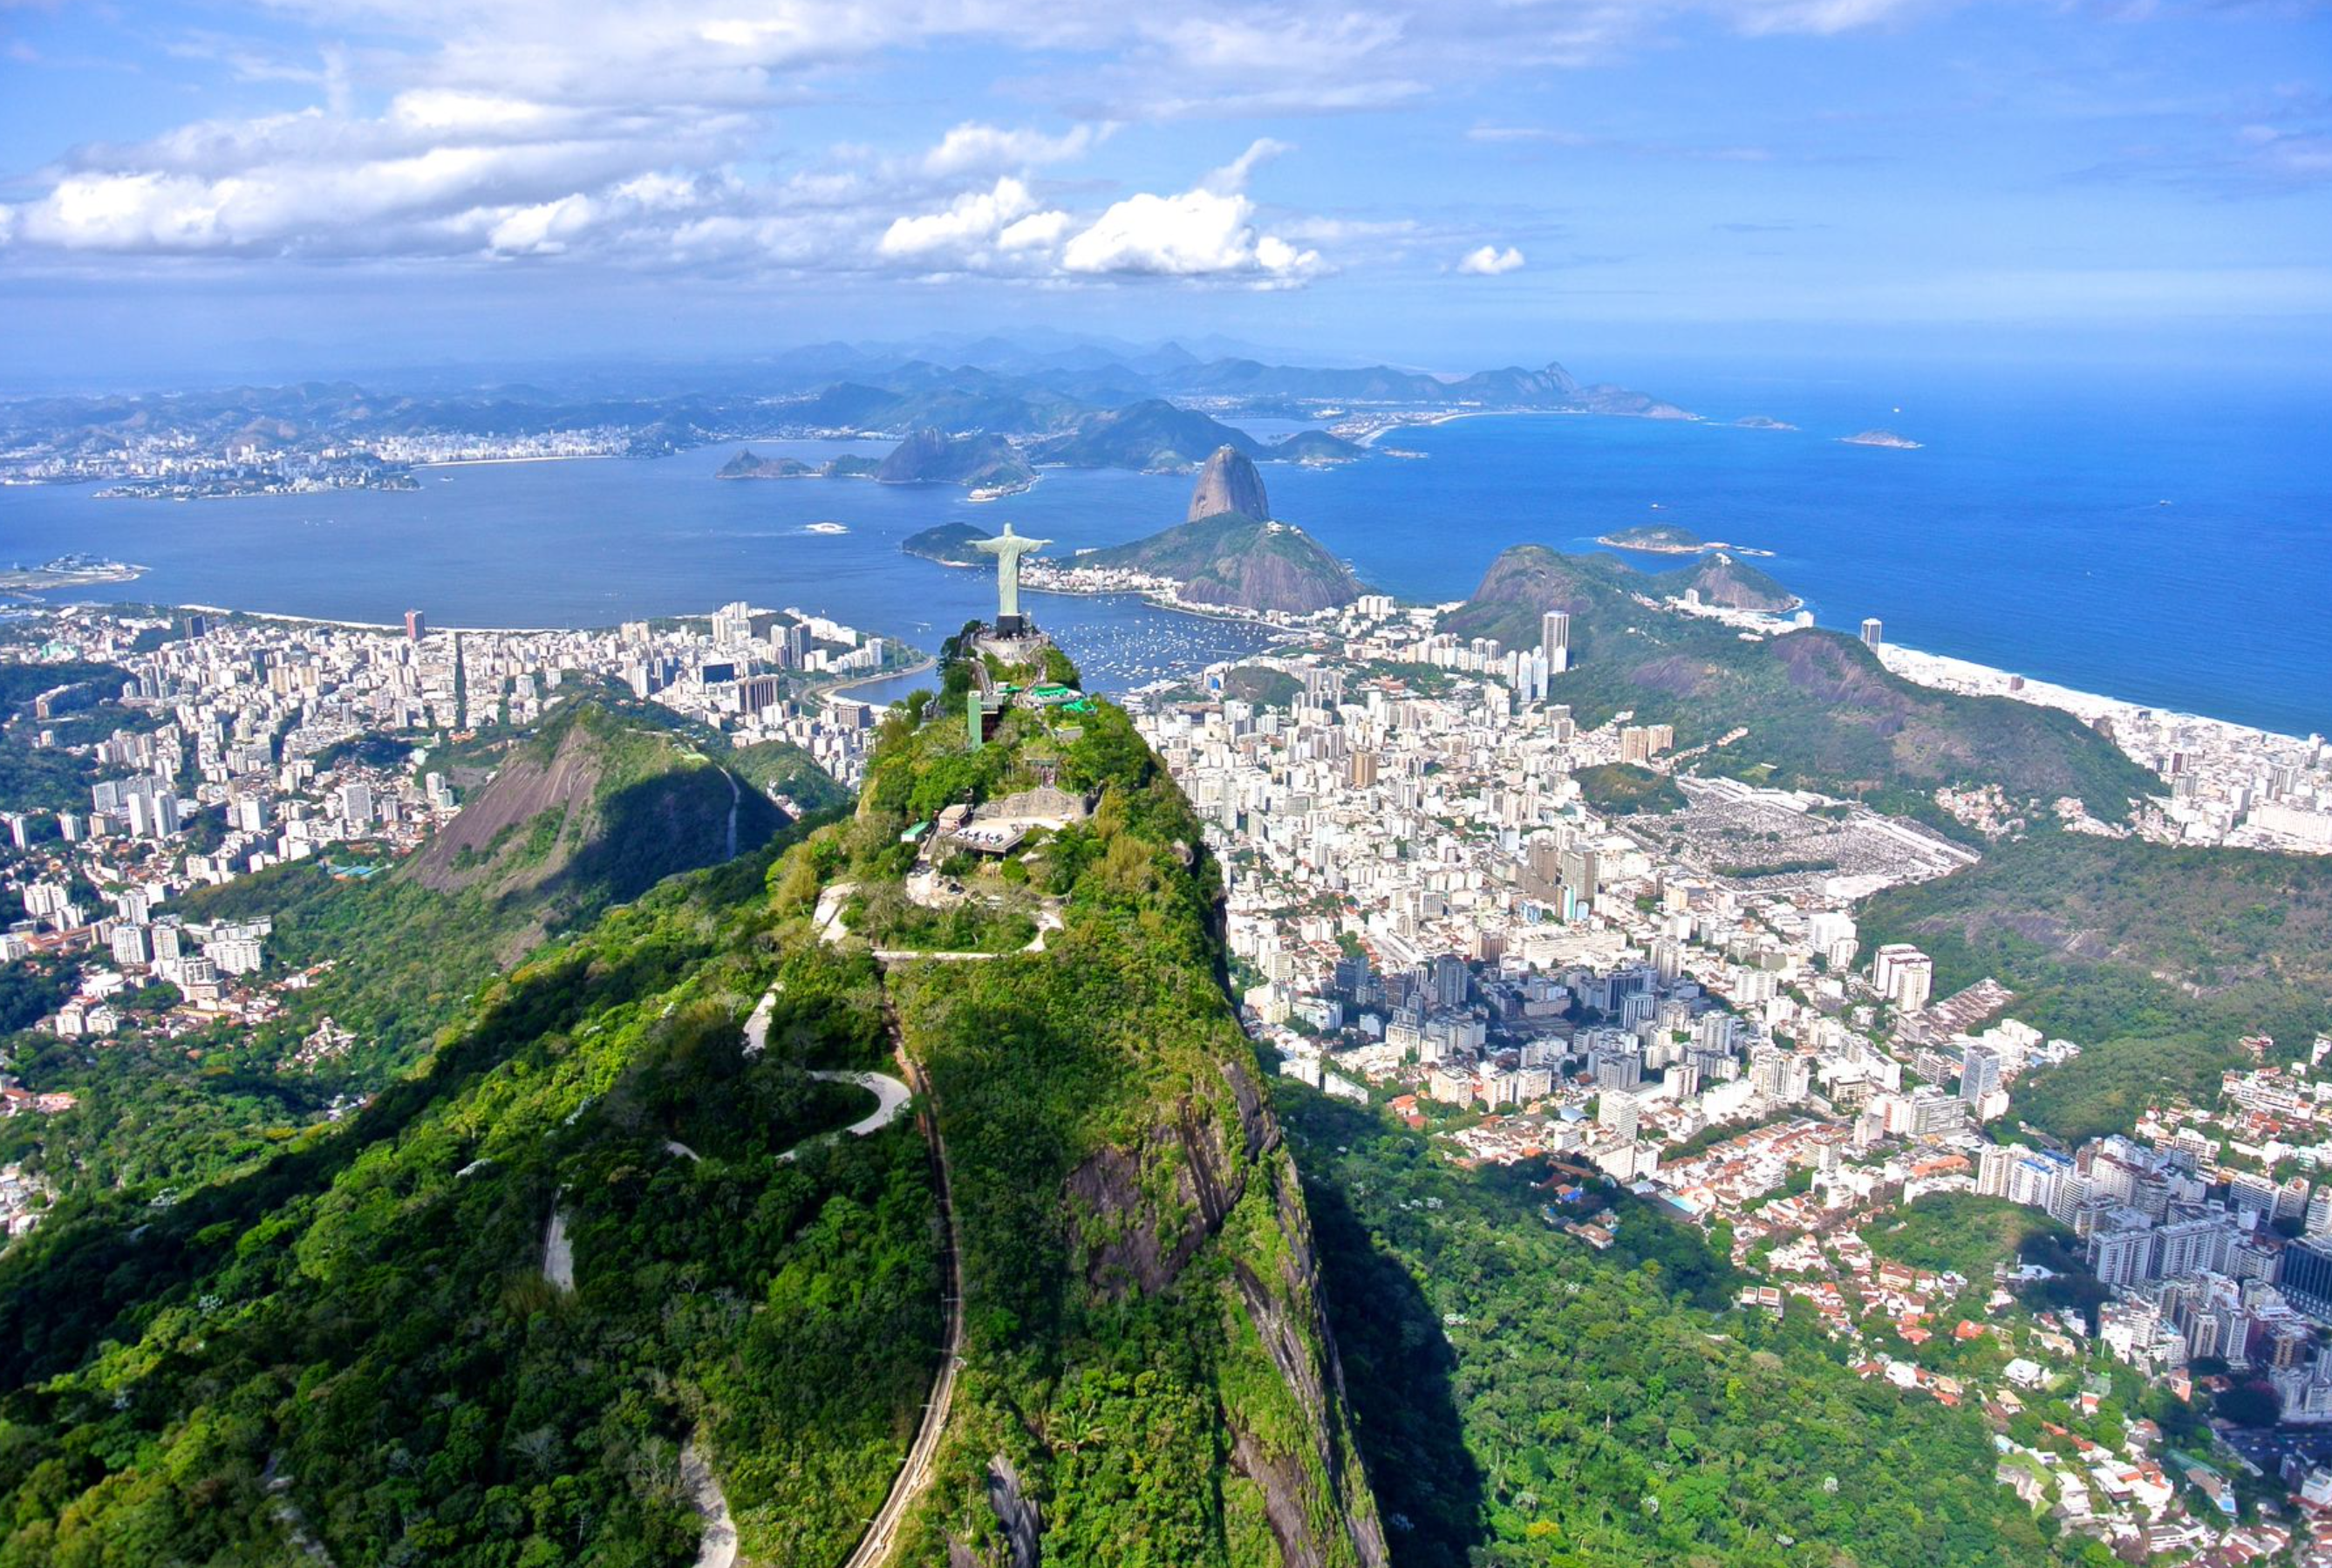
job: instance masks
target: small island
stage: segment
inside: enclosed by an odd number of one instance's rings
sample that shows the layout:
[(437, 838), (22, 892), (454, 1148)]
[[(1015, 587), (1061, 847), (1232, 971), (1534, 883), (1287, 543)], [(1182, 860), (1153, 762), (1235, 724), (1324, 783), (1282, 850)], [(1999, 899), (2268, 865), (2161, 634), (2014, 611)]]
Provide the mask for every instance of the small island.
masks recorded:
[(917, 531), (902, 541), (903, 552), (952, 567), (978, 567), (989, 559), (973, 550), (974, 542), (993, 537), (986, 531), (961, 521), (951, 521)]
[(1783, 432), (1796, 431), (1799, 427), (1788, 422), (1760, 415), (1750, 415), (1735, 420), (1732, 425), (1737, 428)]
[(1773, 551), (1722, 541), (1703, 540), (1687, 529), (1669, 524), (1630, 527), (1597, 537), (1598, 545), (1644, 553), (1669, 555), (1698, 555), (1723, 551), (1744, 556), (1771, 557)]
[(808, 464), (793, 459), (781, 457), (765, 458), (747, 449), (741, 451), (717, 472), (715, 477), (722, 480), (767, 480), (804, 478), (816, 475), (817, 471)]
[(1883, 429), (1873, 429), (1838, 438), (1843, 444), (1897, 450), (1918, 450), (1924, 444), (1890, 431)]

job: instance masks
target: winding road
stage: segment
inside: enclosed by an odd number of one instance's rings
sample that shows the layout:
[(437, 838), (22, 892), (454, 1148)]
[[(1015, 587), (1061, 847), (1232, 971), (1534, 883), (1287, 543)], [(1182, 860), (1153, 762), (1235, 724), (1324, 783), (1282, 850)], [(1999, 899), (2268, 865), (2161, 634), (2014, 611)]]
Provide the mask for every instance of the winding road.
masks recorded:
[(929, 1085), (916, 1065), (907, 1056), (894, 1018), (891, 1026), (897, 1062), (933, 1109), (922, 1118), (930, 1152), (943, 1238), (941, 1292), (947, 1316), (941, 1366), (916, 1433), (891, 1489), (844, 1568), (876, 1568), (889, 1557), (907, 1511), (928, 1486), (936, 1452), (948, 1421), (961, 1361), (964, 1324), (960, 1242), (953, 1217), (950, 1166)]
[[(953, 1217), (950, 1166), (934, 1109), (920, 1118), (930, 1152), (942, 1238), (941, 1291), (947, 1315), (940, 1369), (910, 1448), (888, 1493), (843, 1568), (878, 1568), (891, 1554), (907, 1512), (930, 1483), (933, 1460), (950, 1415), (961, 1362), (964, 1332), (960, 1244)], [(809, 1076), (822, 1080), (850, 1083), (876, 1094), (879, 1104), (870, 1115), (823, 1138), (867, 1135), (896, 1121), (920, 1090), (928, 1107), (933, 1105), (928, 1084), (917, 1065), (907, 1056), (894, 1017), (887, 1018), (896, 1062), (906, 1081), (881, 1073), (813, 1071)], [(736, 1560), (737, 1545), (724, 1499), (706, 1466), (702, 1481), (693, 1490), (709, 1524), (696, 1568), (729, 1568)], [(745, 1055), (755, 1057), (764, 1052), (777, 994), (774, 988), (764, 995), (744, 1025)], [(791, 1161), (814, 1138), (786, 1151), (779, 1158)]]

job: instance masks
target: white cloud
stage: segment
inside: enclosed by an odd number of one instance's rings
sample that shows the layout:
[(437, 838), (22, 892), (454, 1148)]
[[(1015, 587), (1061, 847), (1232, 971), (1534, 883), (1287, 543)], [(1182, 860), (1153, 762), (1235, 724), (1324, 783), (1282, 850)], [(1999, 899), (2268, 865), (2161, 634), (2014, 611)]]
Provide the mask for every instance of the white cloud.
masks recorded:
[(1018, 251), (1050, 244), (1069, 222), (1066, 213), (1038, 211), (1039, 205), (1021, 180), (1005, 176), (989, 190), (963, 193), (941, 211), (894, 219), (875, 246), (880, 255), (894, 259), (971, 265), (983, 264), (998, 248)]
[(589, 198), (578, 193), (553, 202), (519, 209), (500, 219), (488, 233), (488, 246), (498, 254), (556, 254), (564, 251), (571, 239), (586, 232), (601, 212)]
[[(1260, 218), (1247, 188), (1280, 144), (1265, 139), (1186, 192), (1036, 196), (1032, 171), (1092, 155), (1122, 114), (1330, 111), (1400, 103), (1485, 72), (1581, 62), (1693, 12), (1744, 32), (1834, 32), (1879, 22), (1922, 0), (1450, 0), (1436, 8), (1396, 8), (1387, 0), (1224, 0), (1200, 16), (1066, 0), (272, 0), (269, 38), (259, 53), (229, 38), (200, 46), (243, 78), (311, 91), (312, 108), (188, 122), (138, 144), (67, 149), (33, 180), (37, 195), (0, 209), (0, 235), (15, 253), (277, 256), (323, 260), (551, 254), (634, 266), (986, 268), (1027, 277), (1157, 275), (1290, 282), (1322, 272), (1333, 225), (1301, 212)], [(788, 105), (847, 97), (846, 72), (890, 54), (969, 45), (1018, 52), (1044, 74), (1017, 87), (1057, 108), (1087, 92), (1068, 129), (1053, 132), (969, 120), (892, 158), (821, 159), (783, 139)], [(2321, 144), (2294, 139), (2270, 154), (2299, 172), (2320, 166)]]
[(1060, 263), (1067, 272), (1085, 275), (1149, 275), (1190, 278), (1244, 278), (1279, 282), (1296, 282), (1323, 270), (1318, 252), (1299, 248), (1276, 236), (1257, 234), (1253, 224), (1254, 206), (1244, 195), (1201, 187), (1170, 196), (1142, 193), (1118, 202), (1065, 245)]
[(1057, 245), (1074, 221), (1067, 213), (1056, 210), (1033, 214), (1007, 225), (997, 237), (998, 249), (1005, 252), (1047, 251)]
[(1490, 244), (1485, 244), (1466, 254), (1457, 264), (1457, 271), (1462, 274), (1486, 276), (1501, 275), (1521, 269), (1525, 263), (1524, 253), (1512, 244), (1502, 248)]
[(1056, 138), (1028, 129), (1010, 129), (969, 121), (951, 129), (923, 158), (922, 167), (926, 175), (943, 177), (965, 173), (1025, 169), (1034, 166), (1066, 161), (1079, 157), (1109, 133), (1110, 129), (1080, 125)]
[(1233, 162), (1211, 172), (1202, 183), (1202, 189), (1220, 193), (1236, 193), (1243, 191), (1253, 170), (1260, 165), (1293, 149), (1286, 144), (1269, 138), (1261, 138), (1257, 139)]
[(502, 134), (539, 129), (554, 119), (567, 118), (545, 105), (521, 99), (479, 92), (442, 90), (416, 90), (398, 94), (389, 105), (388, 119), (401, 126), (427, 134)]
[(1709, 0), (1709, 7), (1745, 33), (1755, 34), (1787, 33), (1833, 34), (1879, 23), (1915, 7), (1922, 0)]

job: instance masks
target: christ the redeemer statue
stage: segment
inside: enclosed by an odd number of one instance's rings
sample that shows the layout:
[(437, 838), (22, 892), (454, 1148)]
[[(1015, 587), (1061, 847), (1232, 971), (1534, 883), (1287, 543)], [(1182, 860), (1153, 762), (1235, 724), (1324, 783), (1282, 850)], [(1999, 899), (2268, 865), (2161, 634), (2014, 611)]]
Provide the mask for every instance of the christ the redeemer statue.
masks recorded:
[(1023, 629), (1018, 605), (1019, 562), (1024, 555), (1042, 549), (1053, 541), (1016, 535), (1008, 521), (1000, 536), (972, 541), (971, 549), (998, 557), (999, 615), (996, 630), (1008, 636)]

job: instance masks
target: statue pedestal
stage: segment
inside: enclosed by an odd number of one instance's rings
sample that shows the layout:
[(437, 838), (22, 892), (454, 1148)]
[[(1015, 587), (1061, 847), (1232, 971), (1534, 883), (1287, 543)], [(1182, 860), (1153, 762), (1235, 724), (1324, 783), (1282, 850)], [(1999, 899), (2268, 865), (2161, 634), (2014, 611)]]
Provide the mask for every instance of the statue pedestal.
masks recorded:
[(1036, 664), (1043, 649), (1052, 645), (1052, 639), (1024, 616), (1000, 617), (995, 625), (983, 626), (971, 641), (973, 652), (992, 655), (1005, 663), (1015, 664)]

